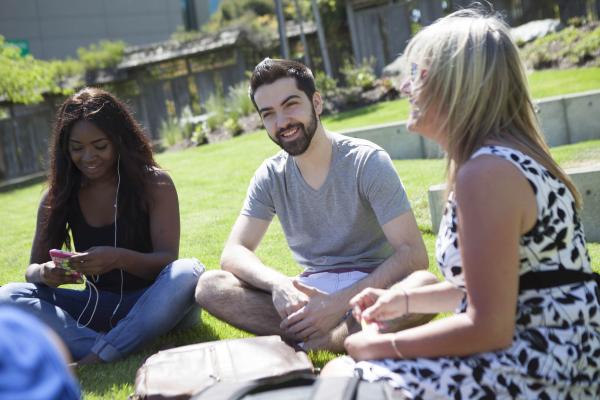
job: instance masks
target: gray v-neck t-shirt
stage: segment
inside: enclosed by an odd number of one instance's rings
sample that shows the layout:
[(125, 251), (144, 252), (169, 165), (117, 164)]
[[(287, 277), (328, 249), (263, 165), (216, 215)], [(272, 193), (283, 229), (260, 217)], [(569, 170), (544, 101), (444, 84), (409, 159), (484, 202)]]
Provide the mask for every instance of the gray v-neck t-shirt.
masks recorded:
[(332, 157), (328, 177), (317, 191), (306, 183), (293, 157), (282, 151), (262, 163), (251, 180), (241, 214), (250, 217), (271, 221), (274, 215), (278, 216), (288, 243), (296, 262), (308, 272), (317, 272), (342, 268), (375, 268), (392, 255), (394, 250), (385, 237), (381, 226), (411, 209), (405, 191), (388, 154), (380, 147), (369, 141), (333, 134)]

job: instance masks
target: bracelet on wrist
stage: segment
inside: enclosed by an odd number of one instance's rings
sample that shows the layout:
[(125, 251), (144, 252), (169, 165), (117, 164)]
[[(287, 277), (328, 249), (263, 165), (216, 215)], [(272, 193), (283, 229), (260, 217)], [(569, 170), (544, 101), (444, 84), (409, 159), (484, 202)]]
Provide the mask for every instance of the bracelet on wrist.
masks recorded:
[(401, 359), (403, 356), (397, 346), (396, 339), (395, 335), (393, 335), (391, 341), (392, 346), (397, 357)]
[(405, 289), (401, 286), (399, 288), (403, 295), (405, 300), (404, 302), (405, 304), (405, 311), (404, 315), (409, 314), (409, 298), (408, 294)]

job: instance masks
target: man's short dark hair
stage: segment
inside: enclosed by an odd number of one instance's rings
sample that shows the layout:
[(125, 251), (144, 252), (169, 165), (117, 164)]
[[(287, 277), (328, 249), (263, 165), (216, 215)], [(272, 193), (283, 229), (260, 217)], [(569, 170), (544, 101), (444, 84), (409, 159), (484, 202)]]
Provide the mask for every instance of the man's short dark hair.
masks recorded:
[(250, 86), (249, 95), (256, 109), (258, 110), (254, 97), (256, 91), (261, 85), (270, 84), (282, 78), (294, 78), (297, 88), (302, 91), (307, 95), (308, 99), (312, 101), (313, 96), (316, 91), (314, 76), (309, 68), (302, 64), (292, 60), (266, 58), (255, 67), (250, 80)]

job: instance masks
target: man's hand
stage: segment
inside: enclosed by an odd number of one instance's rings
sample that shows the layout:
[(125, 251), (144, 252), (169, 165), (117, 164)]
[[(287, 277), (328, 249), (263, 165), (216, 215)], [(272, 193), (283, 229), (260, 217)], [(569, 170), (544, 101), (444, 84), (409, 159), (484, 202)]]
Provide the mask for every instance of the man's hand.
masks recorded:
[(308, 297), (308, 301), (305, 306), (297, 310), (282, 321), (280, 328), (286, 332), (289, 336), (299, 340), (305, 341), (326, 335), (336, 326), (341, 322), (347, 307), (346, 302), (335, 301), (334, 296), (325, 293), (313, 287), (308, 286), (294, 279), (293, 283), (296, 288)]
[(308, 301), (308, 296), (297, 289), (292, 283), (291, 279), (286, 279), (283, 283), (275, 287), (272, 292), (272, 298), (274, 306), (280, 317), (285, 320), (290, 315), (297, 311), (306, 305)]

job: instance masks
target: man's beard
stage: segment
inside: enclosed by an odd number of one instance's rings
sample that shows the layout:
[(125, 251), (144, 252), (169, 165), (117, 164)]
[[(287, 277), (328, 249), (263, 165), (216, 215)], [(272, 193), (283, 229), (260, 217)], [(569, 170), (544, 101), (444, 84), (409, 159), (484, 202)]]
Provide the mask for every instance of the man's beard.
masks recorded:
[[(303, 123), (291, 124), (286, 127), (279, 130), (276, 135), (275, 140), (269, 135), (272, 141), (285, 151), (292, 156), (298, 156), (304, 153), (308, 148), (316, 132), (318, 120), (314, 109), (313, 107), (311, 118), (307, 127)], [(299, 137), (292, 141), (281, 140), (280, 134), (292, 128), (299, 128)]]

